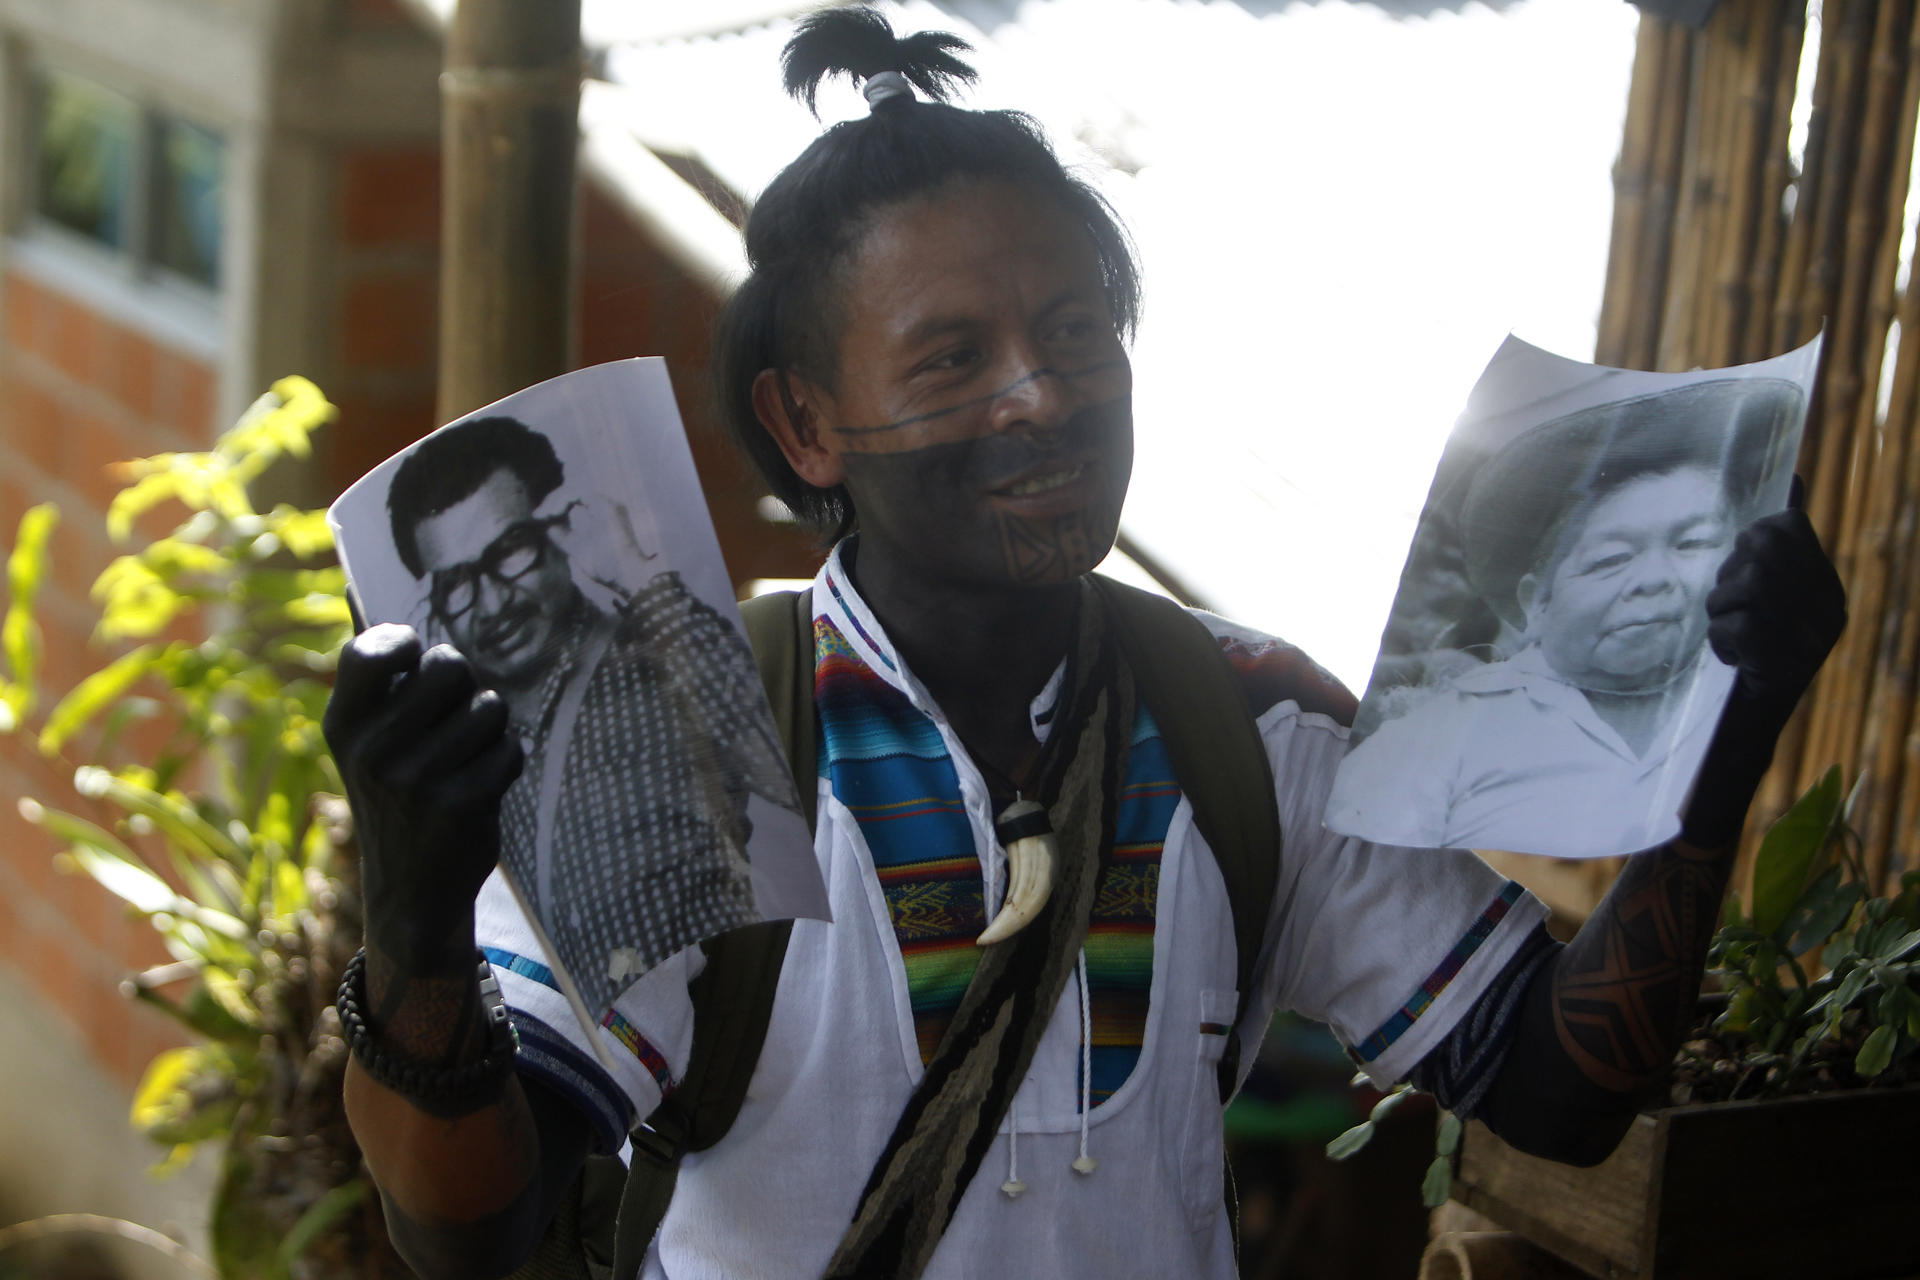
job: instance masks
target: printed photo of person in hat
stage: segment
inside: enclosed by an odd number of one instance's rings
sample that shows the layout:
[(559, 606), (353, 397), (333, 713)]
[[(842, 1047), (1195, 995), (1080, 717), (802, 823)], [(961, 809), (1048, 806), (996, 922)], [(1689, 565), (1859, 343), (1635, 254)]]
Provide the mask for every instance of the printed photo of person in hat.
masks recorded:
[[(1422, 525), (1452, 536), (1475, 598), (1461, 604), (1498, 617), (1500, 638), (1486, 663), (1454, 662), (1434, 684), (1383, 696), (1380, 724), (1346, 758), (1329, 807), (1329, 825), (1405, 844), (1503, 849), (1570, 857), (1617, 855), (1653, 846), (1671, 835), (1733, 677), (1706, 646), (1706, 597), (1737, 535), (1751, 520), (1782, 505), (1804, 397), (1799, 385), (1777, 378), (1708, 380), (1579, 410), (1523, 431), (1499, 447), (1450, 491)], [(1408, 573), (1436, 556), (1416, 543)]]

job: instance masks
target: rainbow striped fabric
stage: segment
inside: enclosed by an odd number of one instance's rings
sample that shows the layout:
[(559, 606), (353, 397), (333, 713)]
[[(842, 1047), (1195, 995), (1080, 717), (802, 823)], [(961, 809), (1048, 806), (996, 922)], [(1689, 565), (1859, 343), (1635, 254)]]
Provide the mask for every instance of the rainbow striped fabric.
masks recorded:
[[(663, 1098), (672, 1093), (678, 1084), (664, 1056), (622, 1013), (609, 1009), (600, 1024), (613, 1034), (625, 1048), (635, 1056), (654, 1078)], [(531, 958), (499, 947), (487, 946), (481, 949), (487, 960), (494, 966), (511, 971), (556, 991), (562, 990), (550, 966)]]
[(1518, 883), (1509, 881), (1452, 949), (1448, 955), (1420, 985), (1409, 999), (1373, 1033), (1354, 1048), (1362, 1062), (1371, 1062), (1388, 1049), (1425, 1011), (1454, 978), (1470, 956), (1476, 951), (1524, 892)]
[[(921, 1061), (930, 1061), (978, 964), (974, 940), (986, 924), (980, 861), (959, 789), (958, 776), (935, 723), (863, 661), (851, 643), (829, 620), (816, 618), (816, 706), (820, 715), (822, 767), (837, 797), (857, 820), (872, 856), (904, 963)], [(1092, 1026), (1090, 1098), (1096, 1107), (1122, 1086), (1139, 1057), (1148, 1012), (1156, 899), (1163, 842), (1180, 795), (1153, 719), (1142, 708), (1137, 716), (1129, 767), (1118, 809), (1115, 847), (1099, 881), (1086, 945)]]

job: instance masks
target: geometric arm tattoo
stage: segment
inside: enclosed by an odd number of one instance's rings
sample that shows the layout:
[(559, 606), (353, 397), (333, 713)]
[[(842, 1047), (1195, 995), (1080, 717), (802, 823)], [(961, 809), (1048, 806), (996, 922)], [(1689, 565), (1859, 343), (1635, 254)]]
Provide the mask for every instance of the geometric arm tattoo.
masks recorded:
[(1679, 840), (1630, 859), (1605, 900), (1556, 961), (1551, 1004), (1558, 1042), (1575, 1065), (1594, 1084), (1611, 1092), (1636, 1093), (1662, 1076), (1694, 1015), (1708, 946), (1719, 917), (1721, 899), (1734, 861), (1732, 849), (1706, 852)]

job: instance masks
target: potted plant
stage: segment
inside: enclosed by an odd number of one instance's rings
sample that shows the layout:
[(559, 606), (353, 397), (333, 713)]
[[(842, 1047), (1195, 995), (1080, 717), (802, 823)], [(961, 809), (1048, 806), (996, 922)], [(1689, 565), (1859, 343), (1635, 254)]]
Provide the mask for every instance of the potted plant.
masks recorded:
[(1453, 1166), (1452, 1197), (1590, 1275), (1655, 1280), (1685, 1276), (1887, 1276), (1920, 1272), (1920, 1239), (1901, 1227), (1920, 1190), (1920, 990), (1920, 872), (1906, 872), (1890, 894), (1871, 893), (1834, 768), (1769, 829), (1756, 856), (1750, 911), (1733, 895), (1710, 950), (1700, 1021), (1676, 1056), (1669, 1105), (1642, 1113), (1611, 1158), (1592, 1168), (1573, 1168), (1519, 1153), (1477, 1124), (1466, 1125)]
[(319, 728), (334, 662), (350, 625), (325, 513), (284, 504), (257, 510), (249, 488), (277, 459), (308, 454), (310, 433), (333, 417), (333, 407), (303, 378), (276, 384), (210, 451), (160, 455), (119, 465), (126, 484), (107, 512), (109, 535), (130, 548), (104, 568), (92, 590), (100, 612), (94, 639), (115, 655), (41, 713), (34, 605), (58, 513), (43, 504), (25, 515), (9, 559), (0, 636), (0, 732), (31, 733), (38, 751), (73, 768), (75, 791), (106, 811), (96, 823), (42, 797), (19, 800), (20, 810), (63, 845), (62, 866), (89, 876), (158, 929), (172, 962), (128, 977), (122, 991), (179, 1021), (191, 1042), (150, 1062), (133, 1101), (131, 1122), (163, 1147), (162, 1175), (208, 1145), (221, 1162), (209, 1224), (217, 1275), (308, 1280), (407, 1275), (390, 1248), (340, 1102), (346, 1051), (332, 1006), (339, 975), (361, 934), (349, 816)]

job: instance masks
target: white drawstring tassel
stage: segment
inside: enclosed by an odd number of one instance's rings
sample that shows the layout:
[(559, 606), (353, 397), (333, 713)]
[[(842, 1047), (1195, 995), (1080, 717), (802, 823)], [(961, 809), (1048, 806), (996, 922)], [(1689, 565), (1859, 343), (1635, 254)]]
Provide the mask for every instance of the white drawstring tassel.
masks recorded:
[(1000, 1191), (1010, 1199), (1018, 1198), (1027, 1189), (1027, 1185), (1017, 1177), (1017, 1140), (1018, 1128), (1017, 1101), (1009, 1105), (1009, 1163), (1007, 1180), (1001, 1186)]
[(1082, 1176), (1091, 1174), (1098, 1165), (1088, 1152), (1088, 1135), (1090, 1119), (1091, 1069), (1091, 1017), (1086, 955), (1083, 946), (1079, 954), (1077, 970), (1081, 1013), (1081, 1068), (1079, 1153), (1072, 1165), (1074, 1171)]

